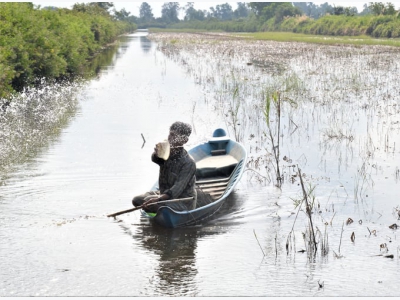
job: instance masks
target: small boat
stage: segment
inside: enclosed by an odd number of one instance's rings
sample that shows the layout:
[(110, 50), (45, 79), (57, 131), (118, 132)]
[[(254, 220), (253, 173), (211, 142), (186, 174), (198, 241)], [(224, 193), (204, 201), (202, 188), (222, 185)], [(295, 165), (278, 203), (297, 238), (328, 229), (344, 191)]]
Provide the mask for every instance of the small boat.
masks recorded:
[[(198, 145), (187, 151), (196, 163), (196, 188), (198, 195), (196, 208), (189, 211), (176, 211), (167, 206), (161, 206), (156, 213), (148, 213), (142, 210), (142, 215), (148, 218), (162, 226), (171, 228), (194, 225), (199, 223), (209, 218), (219, 210), (240, 179), (244, 171), (247, 155), (245, 148), (239, 143), (229, 138), (224, 130), (220, 128), (215, 130), (211, 139), (204, 143)], [(158, 182), (150, 190), (158, 190)]]

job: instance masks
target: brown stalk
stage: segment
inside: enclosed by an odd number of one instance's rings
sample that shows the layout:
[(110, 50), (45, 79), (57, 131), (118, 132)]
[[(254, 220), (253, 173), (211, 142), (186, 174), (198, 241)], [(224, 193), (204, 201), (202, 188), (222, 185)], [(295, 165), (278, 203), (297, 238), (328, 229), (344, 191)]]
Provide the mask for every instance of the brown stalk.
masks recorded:
[(311, 210), (310, 206), (308, 202), (308, 197), (306, 192), (301, 174), (301, 171), (297, 165), (298, 171), (298, 172), (302, 188), (303, 194), (304, 199), (306, 203), (306, 212), (309, 218), (310, 225), (313, 238), (313, 242), (315, 247), (315, 253), (317, 250), (317, 244), (315, 236), (313, 224), (311, 214)]

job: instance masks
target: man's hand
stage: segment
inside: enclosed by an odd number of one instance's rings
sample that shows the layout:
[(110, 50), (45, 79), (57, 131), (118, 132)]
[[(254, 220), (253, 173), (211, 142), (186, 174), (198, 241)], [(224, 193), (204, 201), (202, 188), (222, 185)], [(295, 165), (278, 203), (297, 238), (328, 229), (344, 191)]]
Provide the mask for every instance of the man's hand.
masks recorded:
[(159, 198), (158, 200), (158, 197), (154, 197), (156, 198), (152, 198), (148, 200), (144, 203), (143, 202), (143, 207), (145, 208), (149, 208), (147, 206), (152, 203), (154, 203), (158, 202)]
[(155, 155), (158, 157), (158, 152), (157, 145), (155, 145), (154, 150)]

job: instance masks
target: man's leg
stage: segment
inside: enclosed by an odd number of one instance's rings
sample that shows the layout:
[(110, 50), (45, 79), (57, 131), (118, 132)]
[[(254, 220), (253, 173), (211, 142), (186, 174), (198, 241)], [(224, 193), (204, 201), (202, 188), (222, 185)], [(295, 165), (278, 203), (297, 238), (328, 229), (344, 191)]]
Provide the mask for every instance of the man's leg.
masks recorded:
[(133, 206), (138, 207), (136, 206), (140, 206), (145, 202), (151, 198), (151, 196), (158, 195), (159, 195), (159, 192), (153, 191), (149, 191), (151, 192), (147, 192), (141, 195), (135, 196), (132, 201)]

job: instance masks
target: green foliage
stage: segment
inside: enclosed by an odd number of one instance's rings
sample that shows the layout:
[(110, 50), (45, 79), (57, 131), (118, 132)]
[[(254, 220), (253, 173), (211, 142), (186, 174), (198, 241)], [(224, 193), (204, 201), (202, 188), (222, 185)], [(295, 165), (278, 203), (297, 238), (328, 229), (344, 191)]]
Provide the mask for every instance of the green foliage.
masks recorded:
[(151, 6), (146, 2), (143, 2), (140, 7), (139, 12), (139, 17), (142, 22), (148, 22), (154, 20), (154, 15), (153, 15)]
[[(203, 20), (203, 15), (196, 17), (197, 12), (193, 7), (193, 3), (189, 2), (186, 6), (186, 15), (184, 21), (172, 23), (166, 22), (156, 22), (148, 26), (152, 27), (178, 29), (236, 32), (248, 32), (269, 31), (301, 33), (306, 34), (336, 36), (362, 36), (367, 35), (377, 38), (400, 38), (400, 12), (396, 12), (392, 3), (372, 3), (368, 6), (364, 4), (364, 9), (359, 15), (356, 7), (331, 6), (327, 3), (316, 5), (311, 2), (251, 2), (247, 4), (239, 2), (241, 10), (246, 17), (237, 18), (238, 12), (231, 14), (232, 10), (229, 5), (219, 5), (215, 8), (211, 8), (211, 12)], [(221, 10), (226, 14), (226, 19), (233, 15), (232, 20), (223, 20)], [(377, 44), (368, 40), (367, 44)]]
[(233, 16), (233, 12), (232, 7), (229, 3), (225, 3), (225, 4), (216, 5), (216, 7), (215, 8), (211, 7), (210, 9), (211, 11), (210, 15), (211, 17), (226, 21), (227, 20), (232, 20)]
[(264, 8), (268, 7), (271, 3), (269, 2), (250, 2), (248, 5), (253, 12), (254, 12), (256, 16), (260, 16), (261, 15)]
[(370, 2), (368, 7), (371, 12), (375, 15), (394, 15), (397, 13), (393, 4), (389, 2), (385, 4), (381, 2)]
[(333, 7), (326, 2), (320, 5), (316, 4), (312, 2), (293, 2), (293, 5), (298, 8), (307, 16), (314, 19), (317, 19), (329, 13), (333, 10)]
[(201, 10), (196, 10), (194, 7), (194, 3), (192, 2), (188, 2), (184, 9), (185, 11), (185, 15), (184, 20), (186, 21), (199, 20), (201, 21), (205, 19), (205, 12)]
[(24, 87), (38, 83), (43, 77), (56, 79), (78, 74), (89, 58), (93, 56), (102, 46), (115, 40), (118, 35), (136, 29), (134, 24), (114, 20), (108, 13), (106, 9), (96, 5), (74, 5), (78, 8), (74, 10), (63, 9), (43, 10), (35, 9), (31, 3), (21, 2), (0, 2), (0, 97), (5, 97), (14, 91), (21, 91)]
[(249, 2), (249, 6), (255, 14), (260, 20), (261, 22), (265, 22), (273, 18), (276, 24), (282, 21), (284, 17), (289, 16), (301, 15), (304, 13), (300, 9), (296, 7), (290, 2)]
[(164, 22), (168, 23), (166, 24), (179, 22), (178, 16), (179, 12), (180, 6), (178, 2), (167, 2), (163, 4), (161, 12), (162, 16), (161, 17)]
[(249, 10), (246, 3), (244, 2), (237, 2), (237, 9), (233, 12), (234, 18), (238, 19), (239, 18), (244, 18), (248, 16), (249, 14)]
[(266, 30), (273, 30), (290, 31), (300, 33), (321, 35), (342, 36), (350, 36), (369, 35), (378, 38), (399, 38), (400, 19), (395, 16), (374, 16), (370, 15), (355, 17), (348, 17), (344, 15), (335, 16), (325, 16), (317, 20), (305, 19), (304, 17), (286, 18), (278, 27), (267, 26), (263, 28)]

